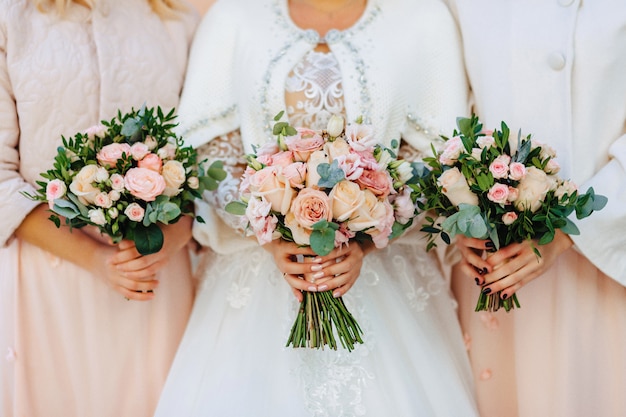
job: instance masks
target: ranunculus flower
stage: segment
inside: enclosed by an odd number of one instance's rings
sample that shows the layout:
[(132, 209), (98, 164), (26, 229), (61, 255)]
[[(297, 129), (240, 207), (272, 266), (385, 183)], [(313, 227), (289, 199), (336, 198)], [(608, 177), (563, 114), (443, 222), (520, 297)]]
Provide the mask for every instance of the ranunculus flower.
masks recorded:
[(253, 196), (263, 196), (271, 205), (273, 210), (284, 215), (288, 212), (295, 194), (295, 191), (291, 187), (288, 179), (280, 173), (278, 167), (264, 167), (249, 178), (250, 184), (250, 191)]
[(161, 174), (165, 181), (166, 187), (163, 194), (171, 197), (177, 195), (181, 191), (182, 191), (181, 187), (184, 183), (186, 179), (186, 175), (184, 166), (180, 161), (174, 160), (168, 160), (163, 166)]
[(450, 201), (453, 205), (457, 206), (463, 203), (478, 206), (478, 198), (470, 189), (465, 177), (463, 175), (458, 168), (454, 167), (445, 171), (438, 179), (437, 182), (442, 188), (442, 192)]
[(110, 208), (112, 205), (112, 201), (108, 193), (104, 192), (100, 192), (95, 196), (94, 201), (95, 205), (99, 207), (106, 208)]
[(165, 179), (158, 173), (149, 169), (138, 167), (140, 168), (132, 168), (127, 171), (125, 178), (125, 187), (132, 195), (142, 200), (147, 202), (155, 200), (157, 196), (161, 195), (166, 187)]
[(333, 114), (329, 119), (326, 130), (329, 135), (334, 138), (340, 136), (344, 129), (344, 121), (343, 117), (339, 116), (340, 115)]
[(357, 183), (345, 180), (336, 184), (331, 191), (329, 195), (332, 209), (332, 216), (339, 222), (343, 222), (353, 216), (353, 215), (364, 203), (365, 196)]
[(127, 158), (131, 155), (130, 151), (131, 147), (126, 143), (113, 143), (103, 147), (97, 154), (96, 157), (98, 161), (101, 165), (106, 166), (115, 167), (118, 160), (122, 159), (125, 154)]
[(289, 180), (289, 184), (295, 189), (299, 189), (303, 188), (306, 179), (307, 171), (307, 165), (302, 162), (295, 162), (283, 168), (282, 172), (285, 177)]
[(518, 210), (530, 210), (531, 212), (535, 212), (540, 208), (545, 197), (550, 188), (550, 182), (546, 173), (542, 170), (535, 167), (528, 167), (526, 175), (523, 180), (519, 183), (518, 187), (519, 194), (518, 199), (514, 202), (515, 206)]
[(507, 212), (503, 214), (502, 219), (502, 220), (505, 225), (510, 225), (515, 222), (515, 221), (518, 217), (517, 213), (513, 212)]
[(143, 159), (138, 162), (138, 167), (148, 169), (158, 173), (160, 173), (163, 165), (163, 160), (157, 154), (151, 153), (146, 155)]
[(293, 136), (286, 137), (285, 142), (289, 150), (293, 151), (294, 161), (307, 161), (312, 152), (320, 150), (324, 145), (324, 140), (320, 134), (313, 130), (299, 127), (296, 128), (297, 134)]
[(461, 153), (464, 149), (464, 146), (460, 137), (456, 136), (446, 142), (445, 148), (439, 158), (441, 163), (447, 165), (453, 165), (458, 159)]
[(488, 192), (487, 197), (490, 201), (503, 205), (507, 203), (509, 194), (509, 186), (504, 184), (499, 183), (495, 183)]
[(374, 135), (373, 125), (353, 124), (348, 125), (345, 130), (345, 136), (347, 141), (351, 148), (358, 152), (367, 150), (373, 148), (378, 142)]
[(512, 162), (509, 166), (509, 179), (516, 181), (521, 181), (519, 180), (523, 179), (526, 174), (526, 168), (523, 163), (517, 162)]
[(138, 222), (142, 221), (145, 213), (145, 211), (143, 207), (137, 203), (132, 203), (128, 205), (124, 211), (124, 214), (132, 221)]
[(324, 151), (316, 151), (311, 154), (307, 163), (307, 172), (306, 187), (316, 187), (320, 179), (320, 175), (317, 171), (317, 167), (322, 163), (329, 163), (329, 159)]
[(134, 160), (139, 161), (145, 157), (150, 151), (149, 147), (144, 143), (142, 142), (135, 142), (131, 147), (130, 151), (132, 156)]
[(322, 191), (309, 188), (304, 188), (293, 200), (290, 211), (294, 216), (296, 221), (305, 229), (311, 229), (314, 224), (323, 220), (332, 221), (332, 213), (330, 201), (328, 195)]
[(101, 226), (106, 224), (106, 218), (104, 213), (102, 209), (98, 208), (100, 209), (92, 209), (88, 211), (89, 220), (93, 223)]
[(498, 179), (507, 178), (509, 174), (509, 165), (511, 158), (507, 155), (500, 155), (492, 161), (489, 167), (489, 171), (490, 171), (494, 178)]
[(392, 184), (392, 180), (387, 171), (378, 171), (364, 170), (363, 172), (356, 181), (362, 188), (366, 188), (373, 192), (376, 196), (384, 198), (388, 196), (393, 189)]
[(46, 198), (48, 202), (49, 208), (52, 209), (54, 205), (54, 200), (61, 198), (66, 194), (67, 190), (67, 186), (61, 179), (55, 179), (48, 182), (46, 186)]

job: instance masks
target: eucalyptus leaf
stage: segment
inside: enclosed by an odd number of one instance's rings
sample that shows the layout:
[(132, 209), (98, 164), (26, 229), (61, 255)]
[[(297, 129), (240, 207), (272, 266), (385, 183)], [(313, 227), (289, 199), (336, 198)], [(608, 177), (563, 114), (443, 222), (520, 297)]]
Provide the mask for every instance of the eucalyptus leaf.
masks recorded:
[(239, 201), (230, 201), (225, 207), (225, 211), (231, 214), (238, 215), (245, 215), (247, 204), (244, 203)]
[(335, 230), (330, 227), (321, 229), (313, 230), (310, 237), (310, 242), (311, 248), (317, 255), (324, 256), (330, 253), (334, 248), (335, 234)]
[(146, 227), (138, 224), (133, 233), (133, 239), (138, 252), (143, 255), (149, 255), (157, 252), (163, 247), (163, 234), (160, 228), (155, 224), (151, 224)]
[(319, 164), (317, 167), (317, 171), (320, 176), (320, 178), (317, 185), (322, 188), (330, 188), (334, 187), (337, 183), (345, 179), (345, 174), (343, 170), (338, 166), (338, 161), (334, 160), (331, 164), (325, 163)]
[(124, 121), (121, 131), (121, 134), (129, 138), (134, 136), (142, 127), (142, 123), (141, 119), (137, 117), (138, 118), (129, 118)]
[(73, 219), (77, 217), (80, 213), (79, 209), (70, 201), (62, 199), (54, 199), (53, 210), (54, 212), (68, 219)]

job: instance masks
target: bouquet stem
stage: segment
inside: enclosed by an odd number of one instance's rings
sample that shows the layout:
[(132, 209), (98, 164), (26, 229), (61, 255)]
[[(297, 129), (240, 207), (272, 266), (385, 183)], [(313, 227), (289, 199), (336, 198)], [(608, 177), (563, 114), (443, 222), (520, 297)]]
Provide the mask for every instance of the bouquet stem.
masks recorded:
[(510, 298), (504, 299), (501, 298), (501, 291), (493, 294), (485, 294), (481, 292), (479, 296), (477, 304), (475, 310), (476, 312), (483, 311), (493, 312), (497, 311), (501, 308), (504, 308), (507, 313), (514, 308), (520, 308), (520, 304), (515, 293)]
[(337, 336), (342, 346), (349, 351), (353, 351), (355, 343), (363, 343), (361, 330), (357, 322), (346, 307), (341, 297), (334, 298), (331, 291), (323, 292), (304, 292), (302, 301), (295, 321), (292, 327), (286, 346), (317, 348), (323, 348), (327, 346), (334, 350), (338, 348), (336, 337)]

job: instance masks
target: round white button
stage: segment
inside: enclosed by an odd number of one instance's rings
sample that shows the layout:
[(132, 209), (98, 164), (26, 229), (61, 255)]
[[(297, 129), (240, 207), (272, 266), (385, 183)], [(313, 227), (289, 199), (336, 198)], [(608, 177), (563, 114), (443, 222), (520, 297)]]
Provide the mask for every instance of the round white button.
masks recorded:
[(552, 69), (557, 71), (561, 70), (565, 67), (566, 61), (565, 57), (562, 53), (556, 52), (552, 52), (548, 57), (548, 64)]
[(571, 6), (574, 2), (576, 0), (559, 0), (559, 4), (564, 7), (566, 7)]

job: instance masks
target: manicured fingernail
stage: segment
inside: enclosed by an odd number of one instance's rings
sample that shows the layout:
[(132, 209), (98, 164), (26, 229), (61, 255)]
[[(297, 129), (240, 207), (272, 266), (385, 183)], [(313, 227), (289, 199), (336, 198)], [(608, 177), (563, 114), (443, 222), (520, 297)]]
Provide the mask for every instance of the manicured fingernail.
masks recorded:
[(501, 298), (504, 300), (508, 298), (508, 294), (504, 293), (502, 293)]
[(333, 293), (333, 297), (336, 298), (337, 298), (341, 297), (341, 293), (338, 291), (337, 291)]
[(320, 263), (322, 262), (322, 258), (321, 257), (317, 257), (313, 259), (312, 262), (315, 263)]
[(317, 292), (317, 290), (318, 290), (316, 286), (311, 286), (306, 289), (310, 292)]
[(484, 294), (488, 294), (491, 293), (491, 288), (488, 288), (488, 287), (482, 290), (483, 295)]
[(325, 275), (323, 271), (319, 271), (321, 272), (317, 272), (311, 276), (315, 279), (321, 278)]
[(475, 279), (475, 281), (476, 285), (480, 285), (480, 280), (477, 276)]
[(317, 288), (319, 289), (317, 290), (322, 291), (326, 291), (328, 288), (329, 287), (325, 284), (323, 284)]
[(321, 264), (315, 264), (317, 265), (312, 265), (310, 269), (312, 270), (310, 271), (321, 271), (323, 267)]
[(491, 241), (487, 241), (485, 244), (486, 247), (489, 248), (495, 248), (495, 246), (493, 242)]

